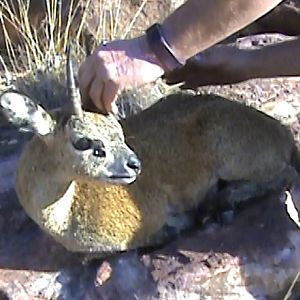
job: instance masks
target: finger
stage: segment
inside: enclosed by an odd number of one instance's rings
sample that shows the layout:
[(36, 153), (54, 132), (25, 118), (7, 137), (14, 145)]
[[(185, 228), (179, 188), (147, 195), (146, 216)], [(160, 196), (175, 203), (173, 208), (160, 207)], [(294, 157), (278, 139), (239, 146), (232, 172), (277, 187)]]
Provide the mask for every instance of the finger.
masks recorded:
[(99, 113), (99, 110), (90, 98), (86, 99), (83, 103), (83, 107), (85, 111)]
[(198, 54), (198, 55), (191, 58), (187, 60), (186, 64), (182, 67), (165, 74), (165, 77), (167, 84), (178, 84), (178, 83), (186, 81), (190, 74), (194, 72), (198, 72), (200, 76), (200, 74), (205, 70), (205, 65), (201, 55)]
[(225, 84), (225, 82), (224, 80), (213, 75), (207, 74), (207, 76), (200, 76), (196, 74), (191, 74), (191, 76), (185, 80), (184, 84), (181, 87), (180, 85), (180, 89), (195, 89), (202, 86), (212, 85)]
[(102, 102), (102, 96), (104, 85), (102, 81), (101, 80), (97, 80), (97, 78), (93, 78), (95, 79), (93, 80), (89, 90), (89, 96), (95, 105), (100, 111), (105, 113), (106, 111), (104, 106)]
[(186, 77), (184, 80), (183, 84), (180, 87), (180, 89), (194, 89), (200, 86), (206, 85), (210, 80), (209, 78), (206, 78), (210, 76), (201, 76), (201, 74), (190, 72)]
[(118, 115), (119, 114), (118, 105), (117, 107), (115, 100), (112, 104), (112, 112), (114, 115)]
[(201, 86), (199, 83), (199, 85), (188, 83), (184, 83), (184, 84), (180, 86), (181, 91), (182, 90), (191, 89), (197, 89), (197, 87)]
[(109, 80), (105, 82), (105, 83), (102, 95), (102, 100), (101, 98), (105, 111), (107, 112), (111, 112), (115, 113), (115, 112), (117, 109), (115, 105), (115, 103), (119, 89), (119, 88), (118, 84), (111, 80)]
[(94, 67), (92, 63), (91, 59), (87, 58), (85, 62), (80, 66), (78, 73), (78, 80), (81, 96), (83, 100), (83, 101), (89, 98), (89, 89), (94, 77), (95, 77)]
[(184, 68), (180, 68), (164, 74), (163, 79), (165, 79), (167, 84), (177, 84), (183, 81), (184, 81), (185, 75), (185, 73)]
[(199, 87), (209, 85), (213, 85), (218, 84), (218, 81), (213, 78), (212, 78), (209, 76), (208, 75), (206, 79), (205, 77), (193, 76), (195, 77), (191, 77), (186, 80), (183, 85), (180, 86), (180, 89), (195, 89)]

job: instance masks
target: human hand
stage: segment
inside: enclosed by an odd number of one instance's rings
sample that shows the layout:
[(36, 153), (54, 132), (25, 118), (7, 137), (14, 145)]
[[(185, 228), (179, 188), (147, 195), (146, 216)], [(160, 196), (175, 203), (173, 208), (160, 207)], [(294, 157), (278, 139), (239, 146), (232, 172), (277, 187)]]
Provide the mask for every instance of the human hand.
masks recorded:
[(79, 70), (78, 79), (84, 106), (89, 98), (91, 99), (97, 108), (103, 112), (116, 112), (116, 108), (115, 101), (119, 92), (125, 88), (130, 88), (154, 81), (164, 73), (155, 56), (149, 49), (145, 35), (138, 38), (125, 40), (117, 40), (100, 46), (84, 61)]
[(186, 64), (182, 67), (165, 74), (164, 77), (168, 84), (184, 83), (181, 87), (183, 89), (195, 88), (206, 85), (231, 84), (250, 79), (251, 59), (250, 50), (243, 50), (231, 45), (217, 45), (199, 53), (187, 60)]

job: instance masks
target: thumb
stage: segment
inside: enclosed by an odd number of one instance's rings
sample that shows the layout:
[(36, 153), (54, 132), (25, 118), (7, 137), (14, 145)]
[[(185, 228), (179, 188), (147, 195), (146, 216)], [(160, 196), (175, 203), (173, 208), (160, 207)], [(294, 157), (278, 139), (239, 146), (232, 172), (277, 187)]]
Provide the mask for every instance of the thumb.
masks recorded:
[(184, 67), (177, 68), (171, 71), (165, 73), (162, 77), (162, 79), (166, 80), (166, 83), (169, 84), (177, 84), (183, 81), (184, 81), (186, 72), (186, 65), (182, 66)]
[(117, 107), (115, 103), (116, 100), (118, 95), (119, 88), (118, 84), (117, 84), (111, 80), (110, 80), (106, 82), (105, 83), (105, 87), (102, 96), (102, 102), (106, 112), (113, 112), (113, 113), (118, 111)]

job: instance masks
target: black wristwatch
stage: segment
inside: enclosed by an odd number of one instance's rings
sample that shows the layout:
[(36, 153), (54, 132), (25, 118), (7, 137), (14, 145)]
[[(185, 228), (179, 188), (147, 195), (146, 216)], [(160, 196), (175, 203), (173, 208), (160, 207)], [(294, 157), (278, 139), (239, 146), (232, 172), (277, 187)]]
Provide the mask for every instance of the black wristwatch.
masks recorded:
[(163, 35), (161, 25), (157, 23), (156, 23), (150, 27), (146, 30), (146, 35), (148, 44), (150, 48), (160, 63), (165, 72), (174, 70), (176, 68), (181, 67), (184, 63), (185, 62), (179, 60), (175, 55), (171, 47), (165, 39)]

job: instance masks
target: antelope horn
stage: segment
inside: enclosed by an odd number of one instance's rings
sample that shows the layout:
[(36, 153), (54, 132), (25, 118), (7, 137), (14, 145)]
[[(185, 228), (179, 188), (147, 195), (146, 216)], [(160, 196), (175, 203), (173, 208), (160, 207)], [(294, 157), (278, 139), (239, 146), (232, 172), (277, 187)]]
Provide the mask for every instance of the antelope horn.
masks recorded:
[(67, 83), (68, 95), (71, 102), (71, 114), (79, 116), (80, 118), (83, 117), (83, 112), (81, 104), (81, 99), (79, 91), (80, 90), (76, 87), (72, 61), (71, 56), (71, 45), (69, 45), (67, 51), (67, 60), (66, 69)]

